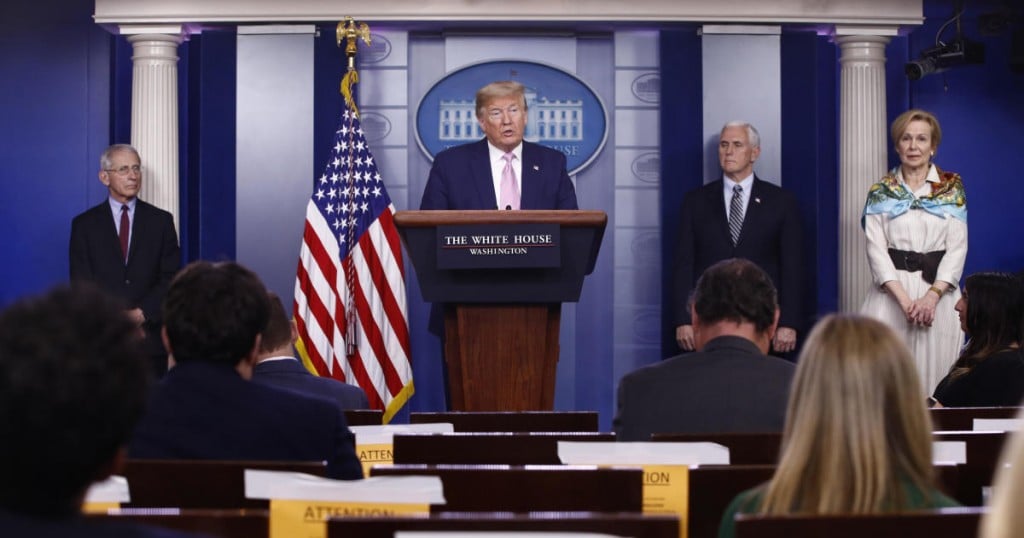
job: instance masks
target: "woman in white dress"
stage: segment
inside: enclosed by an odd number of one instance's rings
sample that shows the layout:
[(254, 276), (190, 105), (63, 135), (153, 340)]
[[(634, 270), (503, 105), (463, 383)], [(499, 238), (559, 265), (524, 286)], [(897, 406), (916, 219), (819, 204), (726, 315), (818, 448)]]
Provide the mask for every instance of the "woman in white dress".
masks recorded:
[(913, 353), (924, 390), (930, 392), (948, 372), (959, 353), (963, 342), (963, 334), (954, 307), (960, 296), (958, 283), (962, 273), (967, 250), (966, 198), (960, 176), (956, 173), (940, 170), (931, 162), (941, 139), (941, 129), (935, 117), (928, 112), (914, 109), (901, 114), (892, 124), (891, 133), (901, 163), (869, 189), (862, 220), (867, 242), (867, 255), (874, 282), (861, 307), (861, 312), (885, 322), (901, 335)]

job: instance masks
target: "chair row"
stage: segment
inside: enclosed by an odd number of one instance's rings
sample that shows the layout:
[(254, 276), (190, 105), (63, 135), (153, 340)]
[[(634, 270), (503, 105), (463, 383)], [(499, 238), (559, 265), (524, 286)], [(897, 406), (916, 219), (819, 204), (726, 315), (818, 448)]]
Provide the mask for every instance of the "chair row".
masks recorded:
[[(592, 466), (411, 465), (385, 465), (372, 467), (371, 476), (428, 475), (441, 477), (446, 504), (431, 506), (431, 513), (437, 515), (453, 512), (521, 512), (548, 511), (613, 513), (622, 512), (643, 512), (643, 470), (633, 467), (596, 468)], [(260, 462), (193, 462), (154, 461), (130, 461), (129, 469), (147, 468), (145, 473), (127, 473), (132, 500), (126, 508), (173, 507), (188, 509), (266, 509), (270, 505), (264, 500), (245, 499), (242, 475), (245, 468), (253, 468), (324, 473), (320, 463), (288, 464)], [(692, 538), (715, 537), (721, 515), (730, 501), (740, 492), (767, 481), (775, 471), (773, 465), (720, 465), (694, 468), (688, 472), (688, 535)], [(964, 480), (961, 473), (970, 470), (963, 466), (939, 466), (937, 470), (942, 484), (950, 491), (956, 491)]]
[[(494, 513), (449, 513), (429, 517), (333, 518), (326, 523), (327, 538), (391, 538), (400, 531), (455, 532), (481, 531), (502, 532), (582, 532), (641, 538), (678, 538), (680, 522), (673, 516), (630, 513), (540, 512), (528, 514)], [(860, 538), (864, 536), (900, 536), (904, 538), (973, 538), (984, 511), (979, 508), (946, 509), (900, 514), (844, 516), (789, 516), (775, 517), (741, 516), (737, 523), (736, 532), (738, 538), (786, 538), (796, 536), (828, 536), (832, 538)], [(113, 518), (189, 532), (203, 533), (222, 538), (262, 538), (268, 536), (269, 511), (184, 510), (164, 513), (126, 510), (116, 515), (91, 515), (98, 518)]]
[[(598, 413), (591, 411), (521, 411), (517, 412), (411, 412), (409, 418), (410, 424), (439, 423), (451, 423), (456, 432), (568, 432), (597, 432), (599, 428)], [(345, 414), (349, 425), (353, 426), (374, 425), (382, 425), (383, 412), (379, 410), (346, 410)]]
[[(615, 437), (611, 433), (540, 432), (536, 433), (459, 433), (437, 434), (398, 434), (393, 437), (393, 456), (395, 464), (427, 464), (432, 465), (453, 464), (548, 465), (559, 464), (558, 443), (562, 441), (591, 442), (613, 442)], [(966, 505), (982, 505), (982, 488), (991, 484), (1003, 445), (1009, 436), (1008, 432), (934, 432), (935, 441), (961, 441), (965, 443), (966, 461), (961, 467), (958, 482), (950, 485), (950, 494)], [(774, 465), (778, 459), (781, 437), (780, 433), (735, 433), (731, 434), (655, 434), (655, 442), (714, 442), (727, 447), (730, 452), (730, 463), (734, 465)]]
[[(520, 412), (413, 412), (409, 415), (410, 423), (452, 423), (456, 432), (486, 432), (491, 431), (514, 432), (595, 432), (599, 431), (598, 413), (588, 411), (524, 411)], [(1016, 417), (1021, 407), (984, 407), (980, 408), (930, 408), (935, 431), (973, 430), (974, 419), (1010, 419)], [(378, 410), (347, 410), (346, 416), (350, 425), (382, 425), (383, 412)]]

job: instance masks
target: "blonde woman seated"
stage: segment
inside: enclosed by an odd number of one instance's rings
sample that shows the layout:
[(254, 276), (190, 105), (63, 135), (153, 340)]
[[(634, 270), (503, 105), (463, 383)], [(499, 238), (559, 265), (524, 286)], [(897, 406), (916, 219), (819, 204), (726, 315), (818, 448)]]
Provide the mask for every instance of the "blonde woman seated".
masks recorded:
[(735, 536), (735, 514), (850, 514), (896, 512), (958, 505), (936, 489), (933, 477), (931, 423), (922, 395), (921, 383), (908, 348), (887, 325), (870, 318), (851, 315), (830, 315), (819, 322), (811, 332), (799, 358), (788, 404), (779, 465), (770, 482), (737, 495), (724, 514), (719, 531), (719, 538)]

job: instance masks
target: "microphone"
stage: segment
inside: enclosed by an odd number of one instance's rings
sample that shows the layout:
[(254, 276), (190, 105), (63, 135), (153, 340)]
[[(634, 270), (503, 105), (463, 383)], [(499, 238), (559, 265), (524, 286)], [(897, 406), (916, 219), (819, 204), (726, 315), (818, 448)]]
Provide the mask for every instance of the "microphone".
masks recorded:
[(505, 211), (506, 210), (512, 210), (511, 205), (506, 205)]

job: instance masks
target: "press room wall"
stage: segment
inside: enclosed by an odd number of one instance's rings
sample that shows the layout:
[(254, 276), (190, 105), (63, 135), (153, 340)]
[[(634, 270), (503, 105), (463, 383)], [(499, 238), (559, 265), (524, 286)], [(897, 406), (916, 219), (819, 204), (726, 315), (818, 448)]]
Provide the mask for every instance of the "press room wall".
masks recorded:
[[(0, 155), (4, 164), (0, 176), (0, 241), (5, 255), (0, 274), (0, 304), (67, 280), (68, 227), (72, 216), (103, 200), (104, 190), (96, 178), (98, 153), (110, 142), (126, 140), (124, 97), (126, 44), (123, 38), (112, 36), (91, 22), (91, 5), (71, 0), (47, 3), (4, 2), (0, 11)], [(1024, 182), (1018, 180), (1019, 154), (1024, 142), (1024, 77), (1008, 70), (1008, 35), (984, 37), (977, 33), (977, 15), (985, 9), (968, 6), (963, 26), (967, 34), (988, 45), (985, 65), (962, 67), (912, 83), (902, 78), (902, 64), (932, 42), (937, 29), (952, 12), (951, 3), (926, 1), (926, 25), (892, 41), (888, 49), (889, 117), (912, 105), (936, 111), (944, 127), (944, 139), (936, 160), (940, 165), (963, 174), (969, 200), (970, 245), (966, 272), (988, 269), (1017, 270), (1024, 267), (1024, 253), (1016, 238), (1024, 224)], [(810, 244), (818, 249), (812, 260), (816, 271), (818, 296), (811, 312), (824, 312), (834, 309), (837, 270), (835, 248), (837, 90), (838, 70), (836, 48), (825, 36), (784, 33), (781, 40), (782, 96), (781, 148), (783, 185), (798, 189)], [(183, 123), (187, 167), (183, 169), (183, 210), (191, 204), (182, 227), (187, 257), (234, 257), (235, 218), (233, 169), (221, 155), (233, 153), (233, 119), (202, 108), (233, 100), (234, 37), (206, 34), (181, 48), (186, 117)], [(704, 181), (699, 156), (702, 132), (699, 76), (692, 72), (701, 55), (700, 38), (692, 29), (671, 26), (662, 35), (662, 57), (683, 63), (662, 63), (663, 86), (661, 140), (664, 166), (679, 164), (685, 182), (662, 182), (660, 205), (662, 232), (678, 220), (678, 201), (693, 181)], [(585, 399), (610, 397), (618, 370), (608, 385), (597, 387)], [(792, 117), (803, 99), (815, 99), (815, 111)], [(664, 252), (668, 234), (661, 234)], [(212, 49), (221, 52), (204, 59)]]

